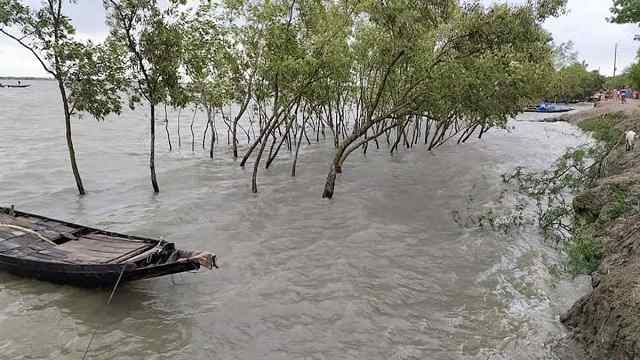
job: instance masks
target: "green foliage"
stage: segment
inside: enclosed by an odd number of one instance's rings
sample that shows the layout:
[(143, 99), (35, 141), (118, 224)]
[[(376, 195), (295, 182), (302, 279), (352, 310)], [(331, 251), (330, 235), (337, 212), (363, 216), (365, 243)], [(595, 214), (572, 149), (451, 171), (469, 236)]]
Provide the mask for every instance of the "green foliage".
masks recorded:
[(534, 201), (538, 212), (538, 223), (546, 239), (552, 239), (561, 248), (565, 251), (568, 257), (568, 270), (575, 274), (582, 273), (589, 274), (598, 268), (600, 257), (599, 243), (594, 238), (592, 228), (577, 223), (571, 200), (576, 194), (585, 190), (592, 185), (598, 176), (597, 169), (603, 156), (603, 148), (599, 146), (591, 147), (585, 146), (565, 153), (550, 169), (540, 172), (532, 172), (518, 169), (513, 173), (505, 176), (505, 182), (516, 184), (518, 191)]
[(191, 16), (184, 15), (180, 25), (184, 34), (183, 63), (186, 73), (191, 81), (191, 93), (207, 108), (219, 108), (229, 103), (235, 98), (233, 81), (234, 71), (239, 69), (230, 50), (232, 45), (228, 39), (227, 30), (220, 25), (221, 20), (216, 17), (209, 6), (202, 6)]
[(614, 220), (626, 216), (631, 216), (640, 214), (640, 197), (636, 194), (619, 186), (614, 186), (610, 189), (613, 197), (611, 206), (607, 209), (606, 213), (609, 220)]
[(633, 84), (628, 70), (626, 70), (621, 74), (617, 75), (614, 77), (607, 77), (605, 84), (605, 88), (610, 89), (620, 89), (632, 86)]
[(102, 120), (110, 113), (120, 114), (122, 106), (120, 92), (127, 87), (126, 79), (122, 75), (125, 70), (121, 61), (123, 54), (118, 53), (119, 49), (109, 42), (96, 45), (89, 43), (76, 49), (73, 55), (78, 65), (71, 70), (69, 76), (65, 81), (66, 88), (70, 89), (69, 98), (76, 111), (89, 113), (97, 119)]
[[(528, 225), (528, 210), (533, 206), (538, 214), (537, 223), (546, 241), (551, 241), (567, 255), (567, 269), (574, 274), (589, 274), (598, 268), (601, 256), (601, 250), (598, 240), (594, 237), (596, 223), (584, 223), (576, 218), (572, 202), (573, 196), (591, 187), (598, 177), (598, 167), (606, 153), (604, 146), (584, 146), (565, 152), (549, 169), (542, 171), (532, 171), (522, 168), (517, 168), (513, 172), (502, 175), (505, 183), (515, 186), (515, 193), (506, 188), (497, 200), (505, 209), (499, 211), (491, 209), (480, 214), (463, 216), (459, 211), (453, 212), (453, 220), (464, 227), (476, 227), (504, 233), (509, 233)], [(619, 204), (611, 211), (618, 211)], [(509, 206), (508, 201), (514, 202)]]
[(596, 117), (585, 120), (579, 123), (578, 127), (584, 131), (591, 133), (594, 139), (603, 142), (606, 146), (610, 148), (616, 145), (622, 139), (623, 135), (622, 131), (615, 125), (624, 117), (624, 113), (616, 113), (612, 114), (608, 114), (604, 117)]
[(572, 41), (568, 41), (568, 42), (553, 46), (553, 57), (554, 67), (559, 70), (567, 66), (579, 63), (577, 50), (576, 52), (574, 48), (574, 44)]
[(565, 243), (573, 231), (573, 222), (574, 214), (571, 200), (574, 195), (584, 190), (594, 182), (598, 175), (597, 171), (602, 155), (602, 148), (598, 146), (593, 147), (583, 146), (566, 152), (548, 169), (540, 172), (527, 170), (519, 167), (509, 174), (502, 175), (505, 183), (515, 185), (518, 193), (522, 194), (534, 201), (538, 215), (538, 223), (545, 237), (553, 240), (557, 243)]
[(568, 269), (573, 274), (590, 274), (598, 269), (602, 255), (602, 250), (599, 242), (594, 235), (594, 230), (592, 225), (582, 225), (576, 227), (571, 238), (566, 245), (565, 250), (568, 257)]
[[(640, 198), (628, 189), (615, 185), (608, 190), (612, 198), (607, 200), (609, 205), (605, 212), (593, 218), (576, 217), (571, 199), (577, 194), (592, 188), (601, 175), (603, 163), (622, 138), (622, 133), (618, 128), (618, 123), (626, 116), (622, 113), (615, 113), (603, 118), (598, 117), (584, 121), (579, 124), (580, 128), (591, 133), (599, 143), (594, 145), (581, 147), (567, 152), (561, 157), (547, 170), (540, 172), (532, 172), (517, 168), (512, 174), (505, 175), (505, 182), (516, 184), (518, 192), (533, 200), (537, 206), (539, 217), (538, 222), (546, 238), (553, 238), (568, 255), (568, 270), (575, 274), (581, 273), (588, 274), (598, 269), (602, 255), (602, 251), (597, 232), (604, 222), (617, 219), (621, 217), (640, 214)], [(602, 214), (607, 214), (603, 219)]]
[[(120, 58), (124, 63), (122, 76), (126, 77), (130, 92), (129, 103), (131, 107), (143, 99), (154, 105), (167, 101), (174, 93), (178, 99), (182, 97), (181, 79), (179, 69), (181, 65), (183, 46), (183, 34), (179, 26), (169, 20), (173, 18), (171, 10), (162, 11), (155, 0), (139, 0), (123, 1), (109, 0), (104, 2), (107, 12), (107, 22), (111, 30), (108, 38), (114, 58)], [(121, 58), (122, 53), (127, 55)]]
[(15, 0), (0, 0), (0, 25), (6, 26), (10, 26), (16, 24), (22, 24), (29, 20), (29, 15), (30, 9), (19, 2)]
[(627, 86), (630, 86), (636, 89), (640, 89), (640, 62), (636, 62), (630, 66), (626, 72), (626, 74), (628, 78), (628, 82)]
[(603, 89), (606, 79), (597, 71), (589, 71), (586, 64), (577, 62), (575, 54), (569, 55), (556, 55), (556, 64), (564, 64), (553, 75), (549, 77), (548, 85), (548, 89), (545, 95), (545, 98), (560, 101), (578, 101), (585, 100), (591, 97), (594, 93)]
[(627, 211), (627, 206), (625, 193), (622, 189), (614, 189), (613, 196), (614, 194), (614, 205), (609, 209), (607, 214), (610, 219), (616, 219), (624, 215)]
[(611, 10), (613, 17), (609, 19), (612, 22), (620, 24), (631, 23), (640, 23), (640, 1), (636, 0), (613, 0), (613, 5)]
[[(262, 128), (241, 165), (256, 147), (265, 144), (263, 136), (283, 137), (299, 127), (297, 115), (300, 111), (311, 118), (315, 128), (328, 128), (333, 135), (338, 166), (356, 148), (380, 136), (387, 130), (428, 122), (435, 134), (424, 136), (430, 150), (457, 136), (469, 136), (479, 128), (481, 137), (490, 127), (501, 127), (525, 106), (543, 96), (553, 68), (551, 37), (541, 26), (547, 17), (560, 15), (566, 0), (531, 0), (518, 5), (496, 4), (485, 6), (479, 2), (390, 0), (386, 1), (361, 0), (349, 1), (246, 0), (204, 1), (185, 7), (187, 1), (127, 0), (104, 0), (110, 34), (106, 44), (98, 46), (89, 43), (82, 47), (73, 41), (74, 31), (69, 20), (53, 21), (43, 12), (37, 23), (24, 22), (49, 42), (55, 39), (55, 51), (44, 56), (45, 60), (58, 58), (73, 59), (75, 68), (64, 66), (49, 70), (56, 73), (61, 71), (76, 82), (64, 81), (73, 93), (74, 109), (93, 113), (101, 119), (110, 111), (120, 112), (119, 103), (111, 92), (126, 86), (130, 107), (144, 100), (153, 108), (160, 103), (183, 106), (190, 101), (199, 101), (210, 111), (235, 102), (241, 106), (233, 123), (223, 114), (235, 137), (235, 126), (250, 102)], [(22, 22), (24, 12), (16, 0), (1, 0), (0, 20), (1, 24)], [(61, 32), (46, 32), (50, 23), (61, 24)], [(256, 167), (263, 150), (261, 146)]]

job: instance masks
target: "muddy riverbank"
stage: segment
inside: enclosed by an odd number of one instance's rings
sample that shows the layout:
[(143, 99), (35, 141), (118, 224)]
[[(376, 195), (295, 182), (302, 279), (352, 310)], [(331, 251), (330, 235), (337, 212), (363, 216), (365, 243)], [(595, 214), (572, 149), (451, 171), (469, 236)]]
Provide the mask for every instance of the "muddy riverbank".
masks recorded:
[[(609, 115), (603, 116), (605, 112), (598, 113), (596, 118), (588, 120), (589, 114), (575, 121), (591, 121), (590, 128), (603, 139), (609, 139), (612, 150), (603, 163), (601, 174), (594, 185), (574, 199), (573, 206), (576, 213), (576, 221), (583, 229), (588, 228), (595, 243), (600, 263), (597, 270), (592, 275), (592, 292), (582, 298), (562, 317), (562, 321), (573, 331), (573, 337), (584, 345), (589, 359), (640, 359), (640, 154), (637, 144), (635, 151), (627, 152), (622, 138), (624, 131), (633, 129), (638, 132), (640, 125), (640, 117), (634, 111), (635, 102), (625, 107), (608, 105)], [(623, 115), (614, 119), (606, 119), (614, 111), (623, 111)]]

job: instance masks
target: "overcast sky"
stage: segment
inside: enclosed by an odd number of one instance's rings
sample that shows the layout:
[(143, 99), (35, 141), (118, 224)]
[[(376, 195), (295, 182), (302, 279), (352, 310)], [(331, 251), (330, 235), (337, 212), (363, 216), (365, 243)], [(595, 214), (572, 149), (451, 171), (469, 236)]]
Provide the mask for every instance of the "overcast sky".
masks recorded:
[[(586, 61), (589, 65), (590, 69), (599, 70), (606, 75), (611, 75), (613, 71), (613, 58), (615, 42), (619, 44), (618, 53), (618, 73), (633, 62), (640, 43), (633, 40), (634, 34), (640, 33), (638, 25), (619, 25), (607, 23), (606, 19), (610, 14), (609, 9), (613, 0), (568, 0), (568, 14), (558, 18), (548, 20), (543, 26), (551, 32), (556, 43), (573, 41), (581, 59)], [(5, 37), (0, 35), (0, 76), (45, 76), (47, 75), (29, 53)], [(100, 40), (105, 37), (106, 31), (102, 1), (90, 1), (84, 0), (75, 5), (67, 6), (68, 10), (67, 14), (71, 17), (81, 37)], [(29, 0), (25, 2), (33, 6), (39, 6), (40, 0)], [(482, 0), (488, 4), (494, 0)], [(508, 0), (513, 3), (518, 0)]]

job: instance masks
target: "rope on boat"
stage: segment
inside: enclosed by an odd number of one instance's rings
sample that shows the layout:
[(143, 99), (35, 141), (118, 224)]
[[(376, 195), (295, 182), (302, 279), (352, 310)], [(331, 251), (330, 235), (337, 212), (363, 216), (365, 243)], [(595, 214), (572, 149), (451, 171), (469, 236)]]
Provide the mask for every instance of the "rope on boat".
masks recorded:
[[(128, 265), (130, 264), (126, 263), (123, 266), (118, 278), (114, 286), (106, 304), (109, 305), (111, 302), (116, 292), (118, 286)], [(87, 346), (83, 355), (82, 360), (85, 360), (88, 353), (93, 342), (97, 332), (97, 328), (95, 328), (92, 334), (89, 342)]]
[(32, 234), (44, 241), (55, 246), (59, 245), (45, 237), (39, 233), (30, 229), (21, 226), (9, 224), (6, 224), (0, 223), (0, 227), (3, 227), (17, 230)]

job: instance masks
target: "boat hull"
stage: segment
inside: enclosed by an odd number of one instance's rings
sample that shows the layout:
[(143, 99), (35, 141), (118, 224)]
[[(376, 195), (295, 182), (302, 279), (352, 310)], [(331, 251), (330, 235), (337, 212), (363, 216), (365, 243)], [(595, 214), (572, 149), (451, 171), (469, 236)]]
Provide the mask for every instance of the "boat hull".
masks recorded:
[(198, 270), (201, 266), (196, 262), (190, 261), (165, 264), (140, 268), (133, 267), (128, 264), (76, 264), (50, 263), (0, 255), (0, 270), (19, 276), (57, 283), (90, 288), (113, 287), (122, 273), (121, 283), (129, 282), (189, 271)]
[(568, 112), (573, 110), (575, 109), (570, 108), (568, 109), (549, 110), (543, 110), (545, 111), (532, 109), (530, 110), (528, 109), (523, 112), (532, 113), (563, 113)]
[(118, 281), (127, 282), (153, 278), (177, 273), (197, 270), (203, 267), (210, 269), (217, 267), (215, 255), (209, 253), (176, 249), (175, 244), (164, 241), (106, 231), (31, 214), (0, 207), (0, 270), (17, 275), (46, 281), (83, 287), (113, 287)]

